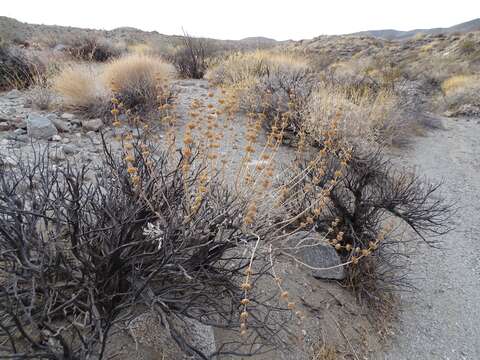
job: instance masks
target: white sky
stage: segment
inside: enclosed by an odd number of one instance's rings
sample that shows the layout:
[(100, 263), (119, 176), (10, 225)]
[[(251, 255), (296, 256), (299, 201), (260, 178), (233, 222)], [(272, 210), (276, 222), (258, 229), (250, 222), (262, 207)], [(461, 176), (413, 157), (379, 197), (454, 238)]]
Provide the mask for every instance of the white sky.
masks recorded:
[(446, 27), (480, 17), (480, 0), (321, 0), (238, 0), (234, 1), (222, 0), (87, 0), (0, 0), (0, 15), (12, 17), (24, 22), (93, 28), (110, 30), (117, 27), (128, 26), (150, 31), (155, 30), (164, 34), (182, 34), (182, 27), (192, 35), (224, 39), (238, 39), (251, 36), (264, 36), (274, 38), (278, 40), (311, 38), (323, 34), (342, 34), (365, 30), (392, 28), (399, 30), (408, 30), (416, 28)]

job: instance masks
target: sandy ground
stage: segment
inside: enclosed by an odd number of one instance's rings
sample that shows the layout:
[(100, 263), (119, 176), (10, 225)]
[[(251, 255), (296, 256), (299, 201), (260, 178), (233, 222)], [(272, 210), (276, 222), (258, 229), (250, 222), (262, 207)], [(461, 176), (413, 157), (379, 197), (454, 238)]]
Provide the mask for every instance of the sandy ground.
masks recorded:
[(446, 130), (438, 130), (416, 139), (410, 151), (401, 157), (405, 165), (414, 167), (419, 173), (434, 181), (444, 181), (443, 194), (448, 200), (456, 204), (457, 212), (453, 215), (454, 230), (440, 238), (442, 249), (436, 249), (426, 246), (420, 246), (412, 258), (412, 270), (409, 281), (419, 290), (401, 295), (400, 302), (402, 310), (392, 340), (391, 347), (379, 357), (391, 360), (434, 359), (480, 359), (480, 261), (477, 247), (480, 230), (480, 120), (444, 119)]
[[(368, 312), (357, 304), (351, 293), (334, 282), (321, 281), (313, 278), (308, 272), (286, 261), (280, 265), (280, 270), (289, 281), (289, 291), (297, 294), (299, 307), (306, 315), (305, 322), (299, 327), (292, 322), (294, 332), (302, 335), (302, 345), (288, 354), (270, 353), (255, 359), (283, 359), (287, 360), (310, 359), (310, 350), (318, 345), (327, 344), (337, 349), (338, 359), (380, 359), (384, 360), (423, 359), (480, 359), (480, 262), (475, 244), (480, 230), (480, 120), (446, 120), (446, 129), (433, 131), (424, 137), (417, 137), (409, 150), (401, 150), (398, 157), (403, 165), (410, 167), (434, 181), (444, 181), (443, 193), (448, 200), (456, 203), (457, 211), (454, 216), (455, 230), (441, 238), (442, 249), (434, 249), (425, 245), (419, 246), (412, 259), (411, 282), (418, 291), (401, 294), (399, 301), (401, 310), (398, 322), (394, 324), (393, 334), (388, 349), (382, 350)], [(212, 98), (208, 96), (209, 89), (206, 81), (177, 81), (179, 93), (177, 110), (179, 114), (177, 141), (181, 142), (182, 136), (191, 102), (196, 99), (216, 105), (219, 94)], [(146, 325), (143, 347), (127, 351), (131, 359), (152, 359), (168, 355), (162, 343), (154, 336), (160, 332)], [(220, 154), (234, 153), (245, 146), (244, 135), (246, 131), (245, 120), (240, 117), (232, 125), (236, 138), (219, 149)], [(281, 147), (277, 154), (276, 163), (288, 162), (293, 156), (293, 148)], [(26, 113), (30, 110), (24, 109), (12, 99), (4, 103)], [(228, 335), (216, 332), (215, 336), (218, 343)], [(123, 344), (131, 343), (130, 335), (126, 334)], [(78, 142), (77, 146), (84, 150), (83, 142)], [(234, 158), (231, 166), (238, 167)], [(273, 290), (265, 284), (265, 291)]]

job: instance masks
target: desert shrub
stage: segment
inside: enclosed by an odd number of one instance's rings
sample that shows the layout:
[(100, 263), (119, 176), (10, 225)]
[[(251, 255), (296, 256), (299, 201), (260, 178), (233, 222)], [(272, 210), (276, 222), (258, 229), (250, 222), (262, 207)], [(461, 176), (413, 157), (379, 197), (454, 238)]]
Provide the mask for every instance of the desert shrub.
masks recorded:
[(137, 54), (133, 54), (115, 60), (102, 66), (97, 66), (85, 64), (66, 65), (53, 80), (53, 88), (62, 98), (63, 106), (72, 110), (80, 112), (90, 116), (106, 116), (111, 106), (110, 100), (113, 94), (128, 111), (144, 115), (155, 110), (157, 105), (165, 97), (170, 97), (168, 82), (173, 73), (173, 67), (158, 58)]
[(467, 38), (460, 42), (459, 46), (459, 50), (461, 54), (468, 55), (470, 55), (476, 52), (479, 48), (478, 49), (478, 44), (472, 39)]
[(27, 93), (27, 100), (36, 108), (42, 110), (48, 110), (53, 102), (53, 94), (50, 85), (47, 81), (37, 81), (34, 85), (30, 87)]
[(323, 131), (328, 128), (332, 118), (337, 117), (339, 121), (339, 133), (341, 137), (357, 144), (379, 143), (386, 144), (402, 144), (406, 125), (402, 120), (398, 106), (398, 98), (392, 91), (386, 90), (373, 91), (368, 88), (359, 89), (355, 91), (349, 87), (335, 86), (323, 83), (311, 97), (309, 102), (308, 109), (305, 113), (304, 129), (314, 143), (318, 143)]
[(457, 75), (449, 78), (442, 82), (441, 86), (447, 106), (451, 109), (456, 108), (464, 104), (470, 104), (480, 106), (480, 77), (475, 75)]
[(329, 83), (336, 86), (340, 86), (346, 90), (355, 93), (362, 91), (376, 92), (385, 91), (395, 92), (404, 85), (405, 79), (404, 69), (401, 63), (395, 63), (390, 60), (388, 54), (381, 53), (374, 56), (360, 57), (332, 64), (324, 73), (324, 80)]
[[(89, 165), (78, 166), (72, 163), (59, 168), (48, 163), (47, 152), (39, 152), (32, 162), (20, 162), (17, 168), (0, 172), (0, 263), (1, 269), (0, 306), (2, 349), (16, 357), (60, 359), (107, 358), (109, 341), (119, 331), (123, 331), (138, 309), (149, 309), (160, 317), (165, 330), (186, 354), (204, 359), (213, 354), (204, 354), (185, 337), (180, 327), (189, 319), (226, 329), (238, 329), (246, 317), (238, 317), (246, 290), (242, 285), (248, 268), (247, 281), (253, 284), (266, 275), (267, 267), (258, 266), (250, 254), (244, 255), (249, 243), (257, 241), (256, 233), (265, 236), (267, 223), (259, 223), (248, 229), (241, 226), (247, 207), (246, 201), (205, 173), (206, 169), (194, 153), (189, 159), (156, 149), (145, 142), (129, 142), (128, 154), (112, 154), (105, 143), (102, 171), (93, 181), (86, 179), (93, 170)], [(269, 320), (256, 313), (256, 309), (269, 306), (251, 291), (248, 298), (257, 305), (249, 310), (249, 326), (254, 336), (248, 336), (249, 341), (274, 341), (277, 335), (269, 330)], [(257, 349), (229, 348), (235, 341), (219, 348), (219, 353), (231, 351), (236, 355), (250, 354)]]
[(96, 37), (88, 35), (87, 35), (70, 38), (66, 46), (65, 51), (72, 57), (77, 60), (86, 61), (105, 62), (113, 58), (120, 56), (122, 51), (106, 39)]
[(190, 78), (199, 79), (203, 78), (208, 66), (208, 58), (212, 53), (212, 48), (205, 40), (191, 37), (187, 34), (185, 34), (182, 39), (182, 46), (177, 47), (169, 59), (174, 65), (179, 75), (185, 78)]
[(307, 61), (289, 53), (279, 53), (264, 51), (258, 51), (247, 53), (238, 53), (228, 56), (208, 72), (207, 77), (211, 82), (237, 91), (241, 109), (248, 113), (260, 114), (264, 120), (263, 124), (268, 130), (275, 126), (296, 135), (301, 129), (304, 109), (315, 85), (315, 76), (311, 71)]
[(159, 58), (144, 55), (132, 54), (113, 61), (107, 64), (103, 71), (102, 78), (105, 85), (111, 89), (126, 108), (132, 111), (143, 113), (153, 110), (161, 98), (168, 95), (168, 83), (173, 75), (174, 71), (173, 67)]
[[(381, 284), (382, 290), (393, 290), (396, 286), (409, 285), (401, 281), (406, 270), (403, 263), (398, 260), (407, 254), (401, 237), (395, 229), (403, 225), (411, 229), (414, 234), (429, 244), (433, 244), (435, 240), (431, 236), (444, 234), (450, 230), (448, 222), (451, 206), (445, 202), (439, 194), (440, 183), (432, 184), (415, 174), (399, 170), (390, 159), (386, 157), (381, 148), (364, 150), (354, 147), (343, 158), (335, 152), (327, 153), (323, 160), (323, 166), (318, 169), (310, 169), (311, 156), (298, 166), (308, 175), (288, 191), (298, 194), (295, 201), (290, 202), (292, 214), (302, 213), (306, 209), (311, 208), (315, 200), (316, 187), (324, 190), (326, 184), (331, 184), (328, 200), (323, 210), (313, 225), (317, 231), (328, 234), (330, 244), (336, 248), (339, 253), (348, 264), (347, 270), (348, 276), (347, 283), (353, 286), (360, 298), (371, 300), (379, 300), (374, 290)], [(315, 187), (307, 191), (297, 191), (306, 187)]]
[(28, 87), (32, 84), (36, 76), (43, 71), (43, 65), (33, 59), (30, 59), (21, 49), (8, 46), (6, 43), (2, 46), (0, 46), (0, 89), (19, 88), (19, 89)]
[(98, 80), (99, 76), (99, 69), (85, 64), (66, 65), (53, 80), (53, 88), (61, 98), (62, 106), (70, 110), (79, 112), (93, 116), (101, 116), (108, 110), (110, 95), (104, 85)]

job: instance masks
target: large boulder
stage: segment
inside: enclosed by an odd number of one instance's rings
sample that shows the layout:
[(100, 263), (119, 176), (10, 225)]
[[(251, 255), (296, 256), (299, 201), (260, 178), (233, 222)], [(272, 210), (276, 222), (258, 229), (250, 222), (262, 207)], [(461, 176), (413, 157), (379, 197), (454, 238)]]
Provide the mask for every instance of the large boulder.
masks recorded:
[(27, 133), (29, 137), (37, 139), (48, 139), (57, 134), (58, 133), (56, 128), (52, 121), (47, 118), (46, 117), (34, 114), (30, 114), (27, 118)]
[(328, 244), (322, 234), (315, 232), (298, 231), (288, 239), (291, 254), (309, 266), (315, 268), (311, 270), (313, 278), (326, 279), (341, 280), (345, 279), (345, 274), (344, 267), (341, 267), (342, 261), (335, 248)]

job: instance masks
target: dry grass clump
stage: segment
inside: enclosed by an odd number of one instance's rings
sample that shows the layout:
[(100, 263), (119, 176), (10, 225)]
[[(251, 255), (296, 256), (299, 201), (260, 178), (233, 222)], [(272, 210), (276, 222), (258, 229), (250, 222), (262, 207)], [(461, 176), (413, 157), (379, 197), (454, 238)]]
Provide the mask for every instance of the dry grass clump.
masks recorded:
[(457, 105), (460, 103), (474, 103), (478, 104), (480, 101), (480, 96), (478, 91), (480, 88), (480, 76), (476, 75), (455, 75), (443, 81), (441, 87), (442, 91), (446, 98), (448, 105)]
[(26, 52), (21, 49), (14, 47), (9, 44), (0, 41), (0, 90), (4, 90), (14, 88), (20, 89), (25, 88), (34, 83), (35, 78), (44, 71), (44, 65), (37, 59), (29, 57)]
[(354, 91), (367, 89), (375, 91), (386, 90), (394, 90), (403, 84), (403, 67), (393, 62), (389, 59), (388, 54), (377, 54), (376, 56), (360, 57), (345, 61), (335, 63), (329, 67), (324, 76), (326, 80), (337, 85), (341, 85), (345, 88), (350, 88)]
[[(453, 111), (466, 112), (460, 115), (469, 115), (468, 112), (475, 112), (480, 113), (480, 76), (476, 75), (455, 75), (442, 82), (441, 87), (443, 95), (443, 98), (448, 109)], [(464, 108), (469, 106), (471, 110)]]
[(276, 52), (264, 50), (256, 50), (258, 51), (243, 53), (240, 52), (231, 54), (220, 61), (212, 68), (207, 71), (206, 78), (216, 85), (229, 86), (248, 86), (253, 82), (257, 81), (270, 72), (288, 71), (295, 72), (306, 71), (309, 67), (308, 62), (304, 59), (286, 52)]
[(61, 96), (63, 105), (69, 109), (93, 116), (104, 116), (111, 105), (110, 100), (113, 93), (126, 109), (139, 114), (144, 114), (153, 111), (163, 98), (168, 95), (168, 83), (173, 74), (173, 67), (158, 58), (137, 54), (131, 54), (101, 66), (85, 64), (66, 65), (53, 80), (53, 88)]
[(334, 347), (323, 344), (324, 345), (318, 346), (315, 348), (310, 360), (336, 360), (338, 359), (337, 352)]
[(108, 63), (103, 70), (102, 75), (103, 84), (113, 91), (126, 108), (136, 112), (149, 112), (158, 102), (160, 97), (166, 95), (168, 83), (174, 73), (173, 67), (159, 58), (140, 54), (131, 54)]
[(89, 115), (96, 116), (103, 114), (106, 108), (108, 108), (108, 103), (110, 96), (109, 92), (103, 84), (99, 80), (99, 69), (91, 65), (83, 64), (66, 65), (53, 80), (53, 89), (60, 95), (62, 106), (73, 111), (81, 112)]
[(77, 60), (84, 61), (101, 62), (105, 62), (113, 58), (119, 57), (123, 50), (114, 45), (108, 40), (104, 38), (97, 37), (90, 35), (81, 35), (83, 36), (70, 37), (65, 45), (66, 47), (65, 51), (72, 57)]
[(338, 86), (323, 84), (312, 96), (309, 104), (304, 123), (304, 129), (316, 144), (323, 131), (327, 128), (331, 118), (336, 116), (339, 120), (339, 133), (341, 137), (356, 144), (369, 144), (374, 143), (391, 144), (401, 141), (400, 137), (405, 127), (398, 115), (398, 99), (392, 91), (386, 90), (374, 91), (367, 88), (360, 90), (354, 90)]
[(261, 115), (263, 119), (263, 126), (269, 129), (276, 126), (295, 134), (299, 132), (302, 126), (303, 110), (314, 87), (315, 79), (307, 61), (291, 53), (283, 52), (259, 51), (244, 53), (237, 53), (227, 56), (208, 72), (207, 77), (212, 83), (223, 86), (236, 92), (242, 110), (248, 113), (253, 113)]
[(32, 86), (28, 89), (27, 98), (30, 103), (36, 108), (40, 110), (48, 110), (53, 102), (54, 97), (52, 91), (51, 86), (48, 81), (39, 81)]

